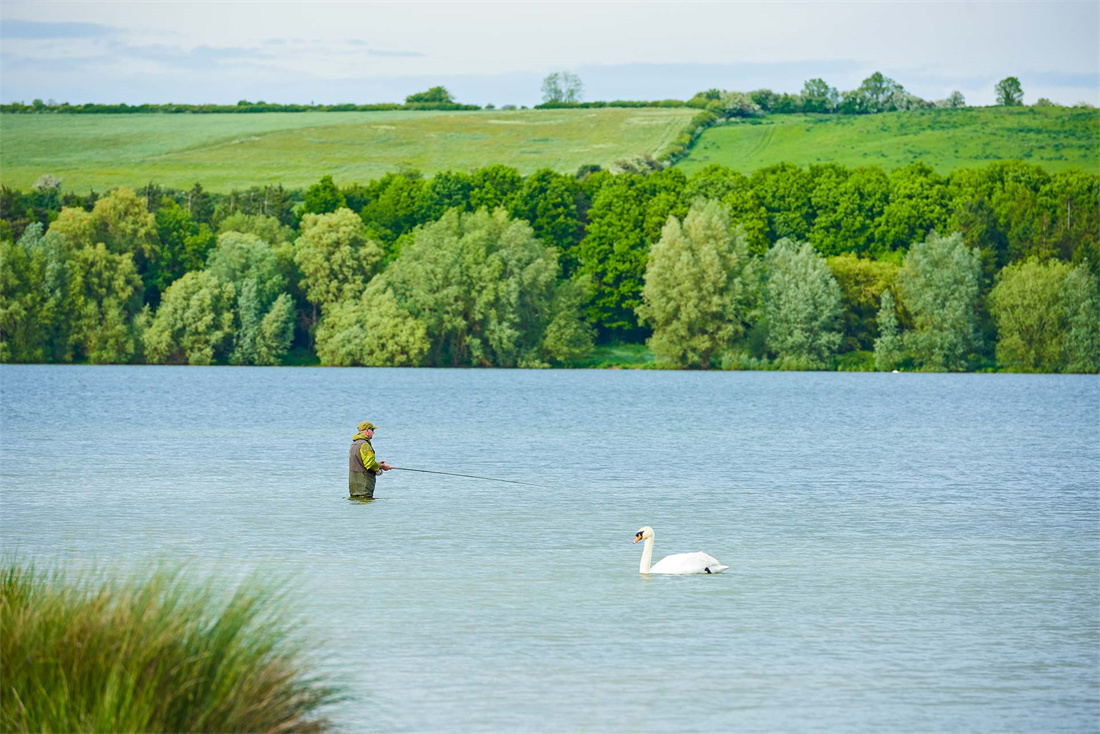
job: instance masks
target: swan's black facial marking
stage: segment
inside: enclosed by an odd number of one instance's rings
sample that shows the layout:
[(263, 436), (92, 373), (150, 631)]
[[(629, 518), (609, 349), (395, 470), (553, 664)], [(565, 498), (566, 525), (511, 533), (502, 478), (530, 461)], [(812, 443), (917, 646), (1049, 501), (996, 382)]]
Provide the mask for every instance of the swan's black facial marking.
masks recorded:
[(704, 569), (707, 574), (712, 574), (711, 569), (710, 571), (709, 567), (705, 567), (705, 569)]

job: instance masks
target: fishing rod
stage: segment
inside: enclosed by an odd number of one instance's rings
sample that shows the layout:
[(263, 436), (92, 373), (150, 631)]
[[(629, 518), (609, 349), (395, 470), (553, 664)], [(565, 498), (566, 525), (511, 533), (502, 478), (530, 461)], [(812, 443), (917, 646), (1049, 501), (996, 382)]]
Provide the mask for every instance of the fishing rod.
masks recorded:
[(389, 467), (394, 470), (398, 470), (424, 473), (428, 473), (468, 478), (491, 481), (510, 483), (520, 485), (534, 487), (539, 487), (540, 485), (532, 484), (518, 481), (454, 473), (430, 470), (416, 469), (400, 467), (393, 467)]

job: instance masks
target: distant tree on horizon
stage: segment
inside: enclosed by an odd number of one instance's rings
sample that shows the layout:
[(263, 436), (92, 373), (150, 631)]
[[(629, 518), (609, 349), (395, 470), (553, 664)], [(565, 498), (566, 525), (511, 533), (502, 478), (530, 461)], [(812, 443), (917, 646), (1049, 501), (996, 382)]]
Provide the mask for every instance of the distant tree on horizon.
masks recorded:
[(423, 103), (436, 103), (453, 104), (455, 101), (452, 94), (443, 86), (435, 86), (424, 92), (417, 93), (407, 96), (405, 100), (406, 104)]
[(999, 81), (995, 88), (996, 92), (997, 104), (1003, 106), (1021, 106), (1023, 103), (1023, 92), (1021, 84), (1018, 78), (1011, 76)]
[(577, 75), (567, 71), (550, 73), (543, 79), (542, 87), (543, 103), (573, 103), (583, 101), (583, 83)]

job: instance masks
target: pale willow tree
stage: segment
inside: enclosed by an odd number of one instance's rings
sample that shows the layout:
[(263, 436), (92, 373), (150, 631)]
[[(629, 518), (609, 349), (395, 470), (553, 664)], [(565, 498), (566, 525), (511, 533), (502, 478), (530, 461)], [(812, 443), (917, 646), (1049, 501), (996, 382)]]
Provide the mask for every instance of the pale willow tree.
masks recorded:
[(293, 232), (291, 228), (281, 225), (277, 218), (260, 214), (250, 215), (238, 212), (225, 218), (219, 225), (219, 234), (234, 232), (245, 234), (253, 234), (273, 246), (280, 245), (291, 240)]
[(384, 256), (381, 245), (368, 238), (362, 219), (349, 209), (343, 208), (329, 214), (307, 214), (302, 219), (300, 235), (295, 244), (295, 259), (302, 273), (300, 285), (309, 301), (323, 310), (327, 305), (358, 297), (367, 283), (377, 270)]
[(288, 283), (277, 251), (256, 235), (230, 231), (220, 235), (216, 249), (211, 252), (206, 269), (222, 281), (233, 284), (237, 297), (235, 310), (237, 327), (229, 360), (231, 364), (276, 365), (289, 348), (294, 333), (294, 304), (290, 296), (284, 292)]
[(784, 237), (766, 253), (764, 260), (766, 271), (763, 305), (763, 317), (767, 326), (767, 348), (775, 354), (784, 368), (799, 369), (819, 369), (828, 367), (842, 340), (840, 328), (842, 312), (840, 288), (833, 276), (825, 259), (808, 243), (800, 243)]
[(641, 303), (636, 309), (638, 317), (653, 326), (653, 334), (648, 341), (649, 347), (659, 359), (687, 367), (707, 368), (743, 334), (747, 308), (752, 294), (750, 283), (753, 272), (746, 238), (740, 226), (731, 234), (728, 210), (717, 200), (700, 200), (693, 205), (682, 222), (672, 215), (668, 218), (659, 241), (650, 249)]
[(943, 238), (932, 231), (925, 241), (914, 245), (906, 257), (897, 277), (897, 286), (901, 300), (913, 318), (913, 328), (902, 335), (906, 349), (923, 369), (929, 371), (961, 371), (966, 368), (967, 356), (979, 346), (977, 317), (981, 266), (979, 250), (966, 247), (959, 232)]
[(897, 317), (897, 305), (891, 292), (887, 289), (881, 294), (881, 303), (877, 318), (879, 335), (874, 342), (874, 356), (875, 368), (880, 371), (892, 371), (906, 357)]
[[(558, 267), (556, 250), (539, 242), (527, 221), (510, 219), (505, 211), (464, 213), (451, 209), (437, 221), (417, 229), (412, 241), (403, 247), (400, 257), (378, 277), (378, 289), (392, 291), (399, 305), (425, 326), (431, 346), (425, 359), (429, 365), (514, 366), (537, 366), (569, 357), (559, 349), (564, 345), (571, 350), (591, 338), (577, 307), (570, 313), (554, 312), (577, 304), (562, 289), (576, 288), (575, 284), (557, 282)], [(547, 341), (549, 325), (556, 323), (553, 339)], [(571, 329), (577, 338), (566, 337), (561, 331)]]
[(154, 318), (144, 334), (146, 360), (155, 363), (171, 362), (178, 363), (186, 362), (193, 365), (208, 365), (223, 355), (234, 334), (234, 285), (220, 280), (215, 274), (205, 271), (193, 271), (176, 280), (165, 293)]
[(361, 297), (340, 302), (329, 307), (319, 326), (317, 334), (317, 353), (322, 365), (329, 366), (352, 366), (401, 367), (421, 365), (430, 345), (425, 325), (399, 304), (391, 289), (385, 287), (379, 278), (369, 284)]
[(1055, 260), (1042, 263), (1033, 258), (1005, 267), (998, 276), (997, 283), (990, 294), (990, 309), (998, 328), (997, 359), (1009, 371), (1032, 372), (1075, 372), (1096, 373), (1100, 364), (1100, 301), (1095, 280), (1085, 266), (1074, 266)]
[(230, 364), (251, 365), (278, 365), (290, 346), (294, 334), (295, 312), (293, 300), (287, 293), (281, 293), (269, 306), (265, 306), (258, 294), (259, 289), (255, 280), (249, 279), (244, 282), (238, 295), (236, 309), (238, 324), (233, 340), (234, 347), (229, 358)]
[(1086, 266), (1081, 265), (1073, 269), (1066, 277), (1061, 287), (1062, 307), (1066, 328), (1063, 344), (1063, 372), (1095, 373), (1100, 372), (1100, 292), (1097, 288), (1097, 282)]
[(73, 350), (74, 313), (82, 309), (82, 285), (63, 235), (52, 232), (44, 234), (42, 223), (34, 222), (28, 226), (18, 242), (0, 241), (0, 362), (70, 362)]
[(126, 363), (135, 352), (135, 343), (132, 324), (133, 318), (141, 309), (142, 285), (130, 253), (111, 253), (102, 242), (93, 247), (85, 247), (75, 252), (74, 263), (82, 296), (78, 310), (72, 314), (75, 321), (74, 342), (92, 364)]
[(126, 253), (132, 254), (137, 265), (155, 259), (159, 242), (155, 216), (148, 211), (145, 200), (129, 188), (120, 188), (97, 200), (91, 213), (78, 208), (64, 208), (50, 227), (50, 231), (64, 234), (72, 247), (76, 248), (93, 246), (102, 242), (111, 253), (119, 254)]

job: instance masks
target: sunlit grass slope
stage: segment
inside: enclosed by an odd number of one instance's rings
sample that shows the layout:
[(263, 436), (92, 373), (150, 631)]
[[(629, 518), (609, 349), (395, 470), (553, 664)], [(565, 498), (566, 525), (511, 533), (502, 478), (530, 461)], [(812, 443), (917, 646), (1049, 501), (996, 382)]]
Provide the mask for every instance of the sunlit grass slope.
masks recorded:
[(337, 691), (313, 672), (293, 626), (295, 617), (285, 594), (267, 585), (249, 581), (230, 591), (210, 582), (193, 585), (178, 571), (156, 570), (128, 579), (73, 578), (10, 562), (0, 569), (0, 732), (321, 732), (330, 727), (319, 710), (338, 699)]
[(982, 167), (995, 160), (1022, 159), (1052, 172), (1069, 168), (1100, 172), (1100, 110), (1059, 108), (970, 108), (954, 110), (934, 110), (861, 116), (812, 115), (772, 115), (761, 120), (739, 122), (707, 130), (680, 165), (688, 174), (714, 162), (746, 173), (783, 161), (802, 165), (833, 162), (850, 166), (876, 165), (889, 170), (921, 159), (943, 175), (962, 167)]
[(585, 163), (605, 164), (637, 154), (658, 154), (687, 124), (696, 111), (691, 109), (613, 109), (428, 112), (210, 114), (84, 115), (0, 115), (0, 181), (10, 187), (27, 188), (46, 172), (60, 177), (66, 190), (142, 185), (150, 181), (183, 189), (199, 181), (207, 190), (222, 191), (275, 182), (294, 188), (311, 185), (324, 175), (332, 175), (338, 183), (363, 182), (406, 166), (429, 174), (443, 170), (468, 170), (496, 163), (509, 164), (525, 175), (545, 166), (569, 174)]

